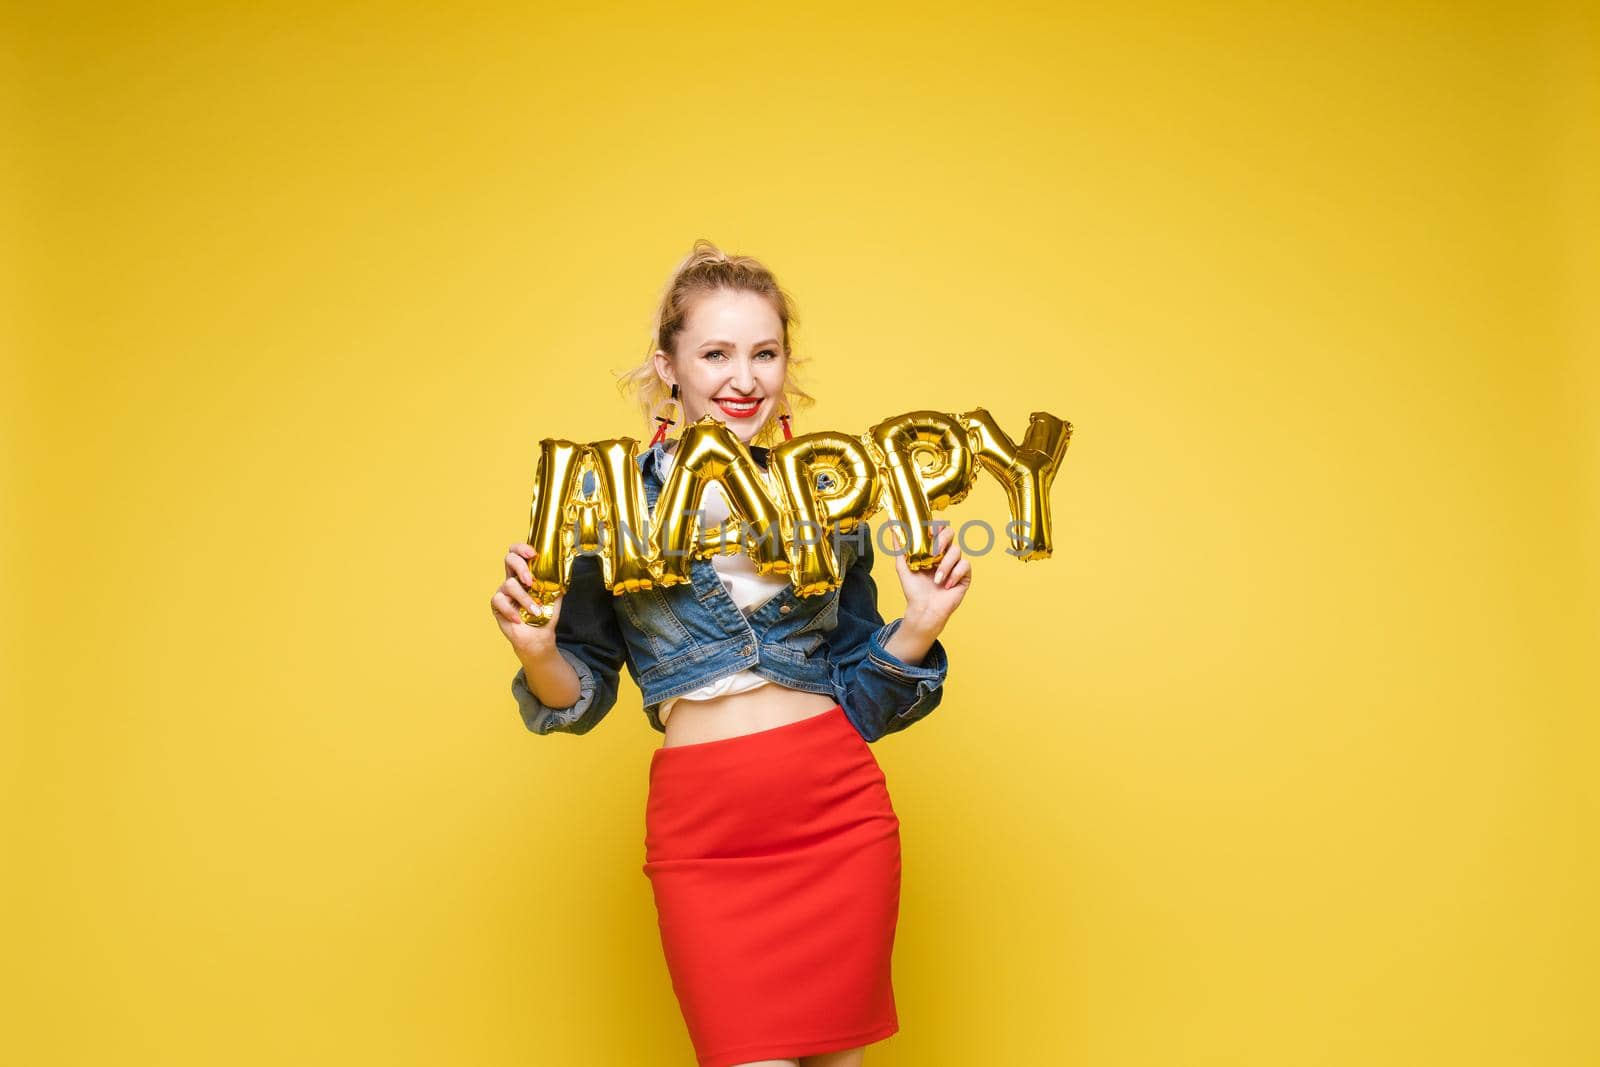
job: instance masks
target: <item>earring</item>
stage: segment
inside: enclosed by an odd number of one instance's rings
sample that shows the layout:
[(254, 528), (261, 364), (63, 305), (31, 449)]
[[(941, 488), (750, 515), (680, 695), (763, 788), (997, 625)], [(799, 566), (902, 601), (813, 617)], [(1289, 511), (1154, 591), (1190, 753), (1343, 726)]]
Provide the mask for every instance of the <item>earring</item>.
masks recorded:
[(778, 416), (781, 423), (785, 440), (790, 440), (793, 436), (790, 426), (790, 415), (786, 413)]
[[(667, 428), (683, 418), (683, 411), (677, 384), (672, 384), (670, 396), (657, 406), (652, 416), (660, 425), (650, 443), (650, 448), (666, 439)], [(659, 413), (663, 408), (670, 405), (678, 416), (678, 421)]]

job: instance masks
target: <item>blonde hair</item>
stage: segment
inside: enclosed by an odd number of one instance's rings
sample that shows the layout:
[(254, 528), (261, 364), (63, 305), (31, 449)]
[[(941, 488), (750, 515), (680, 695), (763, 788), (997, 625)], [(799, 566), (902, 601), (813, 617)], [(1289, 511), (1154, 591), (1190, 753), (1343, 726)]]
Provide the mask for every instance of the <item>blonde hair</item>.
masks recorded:
[[(677, 265), (664, 288), (655, 314), (651, 340), (643, 364), (618, 376), (619, 391), (633, 394), (642, 413), (648, 439), (659, 428), (652, 415), (670, 395), (670, 387), (656, 371), (653, 357), (656, 349), (675, 356), (675, 346), (696, 298), (721, 290), (752, 292), (768, 300), (782, 323), (782, 345), (786, 355), (784, 388), (772, 415), (753, 439), (752, 444), (769, 445), (783, 439), (779, 415), (793, 415), (795, 405), (805, 408), (815, 404), (815, 398), (803, 389), (795, 374), (795, 364), (801, 361), (794, 353), (791, 337), (798, 320), (793, 299), (781, 287), (769, 269), (752, 256), (729, 255), (705, 238), (697, 239), (691, 252)], [(684, 429), (681, 418), (678, 425), (668, 429), (672, 437)]]

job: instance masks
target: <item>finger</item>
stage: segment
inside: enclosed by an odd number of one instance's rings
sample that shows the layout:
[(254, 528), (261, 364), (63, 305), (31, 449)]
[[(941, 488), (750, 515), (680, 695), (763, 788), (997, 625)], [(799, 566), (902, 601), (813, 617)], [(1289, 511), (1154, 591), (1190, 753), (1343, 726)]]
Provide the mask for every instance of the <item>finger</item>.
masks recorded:
[(503, 594), (499, 595), (508, 606), (505, 613), (511, 620), (526, 626), (539, 625), (536, 620), (540, 617), (547, 619), (552, 619), (552, 609), (550, 605), (539, 604), (536, 600), (530, 605), (522, 605), (514, 602)]
[(525, 565), (523, 558), (516, 553), (508, 551), (503, 560), (505, 577), (509, 578), (519, 575), (521, 570)]
[(530, 544), (522, 543), (515, 543), (510, 546), (510, 553), (518, 555), (526, 559), (531, 559), (536, 555), (536, 551)]
[(927, 528), (930, 544), (930, 558), (935, 561), (939, 560), (953, 535), (953, 529), (950, 525), (942, 523), (936, 526), (930, 523)]
[(935, 582), (943, 584), (946, 574), (952, 573), (953, 567), (962, 560), (959, 547), (954, 545), (947, 545), (940, 558), (938, 568), (935, 574)]
[(508, 622), (518, 624), (522, 622), (518, 614), (516, 607), (509, 598), (503, 592), (497, 592), (491, 599), (491, 606), (496, 615)]
[(537, 603), (527, 588), (518, 580), (510, 577), (502, 586), (501, 590), (507, 597), (511, 601), (519, 607), (533, 608)]
[(507, 577), (516, 576), (524, 586), (531, 586), (532, 582), (531, 570), (525, 560), (533, 558), (536, 554), (529, 548), (530, 555), (526, 557), (514, 549), (518, 546), (513, 546), (513, 551), (509, 552), (505, 558), (505, 566)]
[(954, 587), (965, 582), (970, 583), (971, 568), (969, 561), (963, 558), (953, 567), (946, 587)]

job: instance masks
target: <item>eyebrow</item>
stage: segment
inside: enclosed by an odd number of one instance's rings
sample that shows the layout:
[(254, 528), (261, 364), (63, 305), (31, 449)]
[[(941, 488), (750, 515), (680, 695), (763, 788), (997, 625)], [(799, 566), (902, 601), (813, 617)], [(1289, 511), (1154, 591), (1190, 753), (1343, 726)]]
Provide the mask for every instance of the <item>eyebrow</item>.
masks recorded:
[[(733, 347), (738, 347), (732, 342), (721, 340), (708, 340), (698, 347), (702, 349), (710, 346)], [(756, 346), (771, 345), (776, 345), (780, 342), (771, 338), (756, 342)]]

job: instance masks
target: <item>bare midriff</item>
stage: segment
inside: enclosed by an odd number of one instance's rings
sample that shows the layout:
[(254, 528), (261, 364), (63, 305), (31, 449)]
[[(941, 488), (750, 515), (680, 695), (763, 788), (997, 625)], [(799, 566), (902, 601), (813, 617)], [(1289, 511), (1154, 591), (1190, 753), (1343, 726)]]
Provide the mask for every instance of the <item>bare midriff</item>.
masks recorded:
[(706, 700), (682, 700), (673, 705), (665, 725), (663, 747), (719, 740), (785, 725), (829, 711), (838, 702), (830, 696), (792, 689), (775, 682), (748, 691), (723, 695)]

